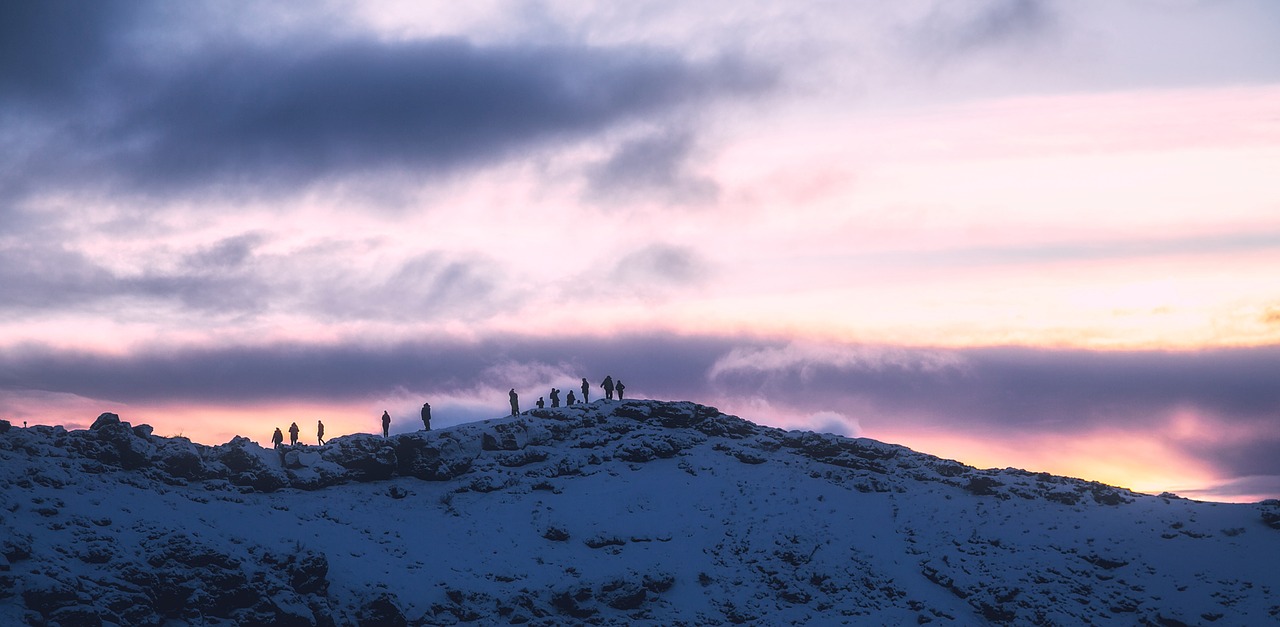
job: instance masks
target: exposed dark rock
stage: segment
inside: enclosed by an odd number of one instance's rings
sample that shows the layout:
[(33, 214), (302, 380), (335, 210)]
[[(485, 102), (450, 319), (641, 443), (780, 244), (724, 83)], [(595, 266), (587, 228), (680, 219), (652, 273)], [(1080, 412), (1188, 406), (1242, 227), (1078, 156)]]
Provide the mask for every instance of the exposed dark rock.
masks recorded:
[(100, 414), (90, 427), (90, 430), (96, 431), (106, 425), (121, 424), (120, 418), (116, 413), (105, 412)]
[(593, 593), (591, 589), (586, 587), (580, 587), (575, 589), (560, 592), (553, 595), (552, 600), (552, 606), (559, 612), (578, 619), (588, 619), (598, 614), (599, 610), (589, 605), (593, 598)]
[(555, 526), (549, 526), (542, 535), (543, 538), (553, 541), (565, 541), (569, 539), (571, 535), (565, 530)]
[(977, 496), (989, 496), (998, 494), (995, 488), (1003, 485), (1001, 482), (993, 478), (984, 476), (978, 476), (970, 479), (964, 487), (965, 490)]
[(327, 556), (323, 553), (309, 552), (298, 558), (290, 572), (290, 584), (294, 591), (300, 594), (314, 594), (323, 595), (327, 594), (329, 583), (327, 578), (329, 567)]
[(365, 603), (358, 615), (357, 619), (359, 627), (407, 627), (407, 621), (394, 596), (388, 593), (382, 593)]
[(455, 478), (469, 471), (480, 451), (478, 445), (467, 446), (451, 433), (434, 433), (403, 434), (396, 439), (395, 446), (399, 473), (421, 479), (442, 481)]
[(0, 419), (0, 436), (6, 433), (10, 430), (11, 426), (10, 422), (6, 420)]

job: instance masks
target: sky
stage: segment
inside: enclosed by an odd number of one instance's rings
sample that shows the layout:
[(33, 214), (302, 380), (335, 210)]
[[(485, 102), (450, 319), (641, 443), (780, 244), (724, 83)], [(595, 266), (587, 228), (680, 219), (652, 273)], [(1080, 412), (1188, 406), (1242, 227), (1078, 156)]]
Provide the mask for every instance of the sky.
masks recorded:
[(299, 422), (306, 443), (322, 418), (328, 435), (376, 431), (386, 409), (395, 432), (416, 430), (421, 403), (431, 401), (436, 427), (505, 415), (512, 387), (526, 408), (554, 386), (566, 391), (611, 375), (626, 382), (628, 396), (698, 401), (764, 424), (874, 438), (979, 466), (1055, 472), (1144, 491), (1228, 501), (1280, 498), (1280, 100), (1280, 7), (1269, 0), (937, 0), (809, 2), (380, 2), (6, 2), (0, 5), (0, 348), (0, 419), (84, 429), (102, 411), (209, 444), (240, 434), (266, 444), (273, 428)]

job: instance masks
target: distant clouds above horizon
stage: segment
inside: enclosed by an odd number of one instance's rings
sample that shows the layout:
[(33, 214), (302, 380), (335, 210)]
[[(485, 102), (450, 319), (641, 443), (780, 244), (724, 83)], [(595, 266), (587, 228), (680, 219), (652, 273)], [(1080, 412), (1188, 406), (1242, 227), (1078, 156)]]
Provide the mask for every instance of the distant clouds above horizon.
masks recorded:
[[(812, 3), (556, 2), (68, 2), (5, 3), (0, 10), (0, 356), (0, 411), (28, 412), (43, 402), (70, 408), (120, 400), (208, 417), (220, 407), (273, 406), (309, 391), (345, 404), (488, 389), (484, 376), (544, 384), (576, 367), (629, 369), (637, 389), (691, 397), (769, 399), (753, 406), (779, 424), (858, 431), (859, 412), (962, 441), (944, 409), (1010, 437), (1064, 436), (1056, 424), (1147, 433), (1152, 450), (1203, 461), (1198, 480), (1280, 475), (1263, 459), (1277, 451), (1280, 404), (1252, 370), (1280, 341), (1280, 37), (1280, 6), (1266, 0), (1003, 0)], [(912, 364), (851, 378), (841, 375), (867, 355), (898, 351)], [(972, 379), (950, 375), (953, 357), (972, 367)]]

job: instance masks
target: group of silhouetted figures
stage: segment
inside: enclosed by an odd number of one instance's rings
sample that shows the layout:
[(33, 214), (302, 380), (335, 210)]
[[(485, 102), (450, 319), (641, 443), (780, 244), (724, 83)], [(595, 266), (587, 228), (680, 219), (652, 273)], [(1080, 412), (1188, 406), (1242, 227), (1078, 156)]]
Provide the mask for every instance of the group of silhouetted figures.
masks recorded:
[[(298, 443), (299, 435), (300, 430), (296, 422), (290, 424), (288, 431), (290, 436), (290, 445), (295, 447)], [(278, 448), (283, 445), (283, 434), (280, 428), (276, 427), (272, 436), (272, 441), (273, 447)], [(317, 440), (320, 445), (325, 444), (324, 433), (325, 435), (325, 428), (322, 420), (317, 420)]]
[[(615, 382), (611, 376), (606, 376), (600, 386), (604, 390), (605, 400), (613, 400), (616, 391), (618, 400), (622, 400), (624, 396), (625, 386), (621, 380)], [(580, 402), (589, 403), (590, 384), (584, 376), (581, 381), (581, 401), (577, 398), (571, 389), (566, 396), (566, 405), (574, 405)], [(518, 396), (514, 388), (509, 391), (509, 397), (511, 408), (511, 415), (519, 415)], [(549, 394), (552, 408), (560, 407), (560, 390), (553, 387)], [(539, 409), (543, 409), (546, 405), (543, 397), (539, 397), (535, 404)]]
[[(615, 382), (612, 376), (606, 376), (600, 385), (604, 392), (605, 400), (613, 400), (615, 392), (619, 401), (624, 398), (625, 384), (620, 380)], [(577, 398), (573, 391), (569, 391), (566, 398), (566, 405), (589, 402), (590, 385), (585, 377), (581, 380), (581, 400)], [(424, 430), (431, 431), (431, 407), (429, 403), (424, 403), (421, 409), (421, 414)], [(520, 415), (518, 393), (513, 387), (509, 392), (511, 415)], [(384, 410), (381, 419), (383, 438), (389, 437), (391, 418), (388, 412)], [(291, 446), (297, 446), (300, 429), (295, 421), (288, 429)], [(281, 429), (277, 427), (272, 436), (272, 442), (274, 449), (283, 446), (284, 437)], [(317, 420), (317, 441), (320, 446), (325, 444), (325, 429), (323, 421)], [(553, 387), (549, 395), (552, 408), (560, 407), (560, 390)], [(535, 403), (540, 410), (546, 405), (542, 396)]]

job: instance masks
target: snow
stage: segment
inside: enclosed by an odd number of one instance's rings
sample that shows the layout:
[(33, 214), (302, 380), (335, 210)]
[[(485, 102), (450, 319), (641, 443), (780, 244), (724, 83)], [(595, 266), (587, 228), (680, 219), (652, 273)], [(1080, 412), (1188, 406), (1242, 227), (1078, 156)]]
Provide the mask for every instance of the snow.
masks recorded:
[(41, 427), (0, 432), (0, 523), (8, 532), (0, 547), (0, 624), (402, 624), (660, 625), (773, 624), (1264, 624), (1279, 619), (1280, 503), (1219, 504), (1137, 494), (1100, 484), (1013, 469), (983, 471), (876, 441), (766, 428), (693, 403), (596, 402), (388, 438), (362, 434), (275, 452), (241, 438), (215, 448), (163, 437), (108, 419), (83, 432)]

